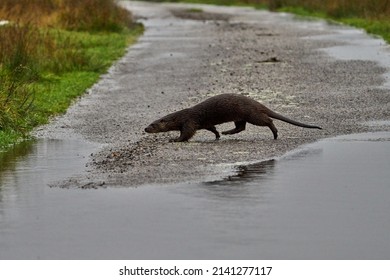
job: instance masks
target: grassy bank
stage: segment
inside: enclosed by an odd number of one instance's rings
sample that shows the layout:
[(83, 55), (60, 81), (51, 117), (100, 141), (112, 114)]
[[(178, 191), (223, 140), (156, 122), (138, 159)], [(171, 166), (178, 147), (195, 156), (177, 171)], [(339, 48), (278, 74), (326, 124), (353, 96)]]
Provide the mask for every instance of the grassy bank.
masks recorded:
[(0, 5), (0, 70), (0, 150), (27, 136), (31, 130), (38, 125), (46, 123), (51, 116), (65, 112), (74, 98), (80, 95), (98, 80), (99, 76), (106, 71), (112, 62), (123, 55), (128, 45), (133, 42), (143, 32), (142, 27), (133, 23), (131, 14), (115, 5), (114, 0), (1, 0)]

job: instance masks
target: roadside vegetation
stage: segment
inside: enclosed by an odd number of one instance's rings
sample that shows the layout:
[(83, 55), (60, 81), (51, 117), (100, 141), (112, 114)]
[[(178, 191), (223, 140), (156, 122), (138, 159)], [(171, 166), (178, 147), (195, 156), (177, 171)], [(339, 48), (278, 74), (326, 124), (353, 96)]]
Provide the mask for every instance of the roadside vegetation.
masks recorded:
[(318, 17), (339, 22), (364, 29), (369, 33), (375, 34), (380, 36), (390, 43), (390, 0), (179, 0), (176, 2), (201, 3), (223, 5), (238, 5), (251, 6), (262, 9), (266, 8), (275, 11), (281, 11), (293, 13), (301, 16)]
[(29, 132), (38, 125), (46, 123), (51, 116), (65, 112), (73, 99), (80, 95), (98, 80), (99, 76), (106, 71), (112, 62), (123, 55), (128, 45), (133, 42), (143, 32), (142, 27), (134, 23), (130, 13), (116, 5), (114, 0), (0, 0), (0, 150), (28, 136)]

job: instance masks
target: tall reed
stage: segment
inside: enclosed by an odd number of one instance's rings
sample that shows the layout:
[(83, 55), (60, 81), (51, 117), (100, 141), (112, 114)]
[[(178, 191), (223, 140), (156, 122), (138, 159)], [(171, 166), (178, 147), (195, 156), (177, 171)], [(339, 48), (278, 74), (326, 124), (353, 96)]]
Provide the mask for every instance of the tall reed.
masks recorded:
[(40, 38), (38, 30), (29, 26), (19, 26), (15, 24), (0, 27), (0, 130), (11, 129), (21, 132), (24, 132), (26, 128), (23, 121), (26, 114), (31, 107), (34, 93), (30, 85), (38, 80), (37, 53), (37, 38)]

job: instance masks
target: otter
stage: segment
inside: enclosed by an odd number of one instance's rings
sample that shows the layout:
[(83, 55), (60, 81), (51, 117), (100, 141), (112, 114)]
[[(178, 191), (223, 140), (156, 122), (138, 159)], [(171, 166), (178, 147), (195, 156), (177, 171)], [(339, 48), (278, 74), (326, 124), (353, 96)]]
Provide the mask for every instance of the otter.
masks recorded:
[(170, 141), (179, 142), (187, 141), (196, 134), (196, 130), (205, 129), (214, 133), (217, 141), (220, 137), (215, 125), (233, 121), (235, 124), (235, 128), (221, 133), (225, 135), (238, 133), (244, 130), (247, 123), (259, 126), (267, 126), (271, 129), (274, 139), (278, 138), (277, 130), (271, 118), (277, 119), (300, 127), (308, 128), (323, 129), (318, 126), (306, 124), (290, 119), (275, 112), (258, 102), (248, 97), (238, 94), (221, 94), (210, 98), (192, 107), (175, 112), (165, 116), (155, 121), (145, 128), (145, 132), (150, 133), (155, 133), (171, 131), (180, 131), (180, 136), (176, 139)]

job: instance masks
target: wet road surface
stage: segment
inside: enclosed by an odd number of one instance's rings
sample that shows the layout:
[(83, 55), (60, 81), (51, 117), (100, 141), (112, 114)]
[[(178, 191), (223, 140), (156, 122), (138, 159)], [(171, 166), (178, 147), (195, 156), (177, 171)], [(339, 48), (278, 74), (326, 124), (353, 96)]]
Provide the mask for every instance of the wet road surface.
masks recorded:
[(0, 259), (388, 259), (390, 255), (390, 219), (388, 214), (390, 210), (390, 132), (351, 135), (329, 139), (302, 147), (279, 158), (250, 165), (237, 167), (237, 175), (228, 177), (223, 180), (200, 183), (184, 183), (172, 185), (152, 185), (134, 188), (65, 189), (47, 187), (47, 181), (58, 179), (60, 170), (64, 177), (86, 164), (84, 146), (74, 142), (38, 142), (31, 146), (28, 156), (13, 157), (8, 168), (2, 170), (0, 197)]
[[(132, 186), (144, 184), (172, 183), (186, 181), (201, 181), (205, 178), (218, 177), (237, 163), (259, 161), (281, 155), (303, 144), (338, 135), (374, 131), (379, 129), (363, 124), (369, 121), (390, 120), (390, 95), (386, 80), (389, 53), (384, 42), (348, 27), (327, 24), (323, 21), (308, 21), (296, 20), (290, 15), (273, 13), (246, 8), (208, 6), (204, 5), (162, 4), (142, 2), (122, 2), (146, 26), (145, 34), (111, 70), (78, 102), (68, 110), (67, 114), (36, 132), (37, 137), (48, 139), (66, 139), (75, 136), (104, 145), (91, 156), (88, 174), (81, 174), (70, 181), (76, 188), (87, 184)], [(196, 104), (206, 98), (221, 93), (239, 93), (253, 98), (284, 115), (302, 122), (311, 123), (323, 127), (323, 131), (299, 128), (280, 121), (274, 121), (279, 133), (278, 141), (274, 141), (270, 129), (248, 125), (246, 130), (238, 134), (221, 137), (220, 141), (214, 141), (214, 135), (207, 131), (199, 131), (189, 143), (169, 143), (169, 139), (177, 136), (177, 132), (153, 135), (144, 133), (144, 128), (153, 121), (167, 114)], [(372, 52), (356, 57), (344, 57), (341, 53), (365, 53), (368, 44)], [(230, 130), (233, 123), (217, 126), (218, 131)], [(190, 7), (200, 8), (203, 12), (190, 13)], [(384, 57), (379, 64), (378, 57)]]
[[(32, 259), (41, 258), (78, 259), (138, 259), (175, 258), (192, 259), (237, 258), (292, 259), (297, 258), (388, 259), (389, 204), (389, 101), (387, 45), (356, 30), (340, 26), (331, 26), (321, 21), (297, 21), (290, 16), (243, 8), (200, 6), (206, 13), (196, 19), (186, 11), (187, 5), (123, 2), (146, 24), (145, 36), (78, 102), (63, 116), (36, 131), (37, 141), (19, 146), (1, 156), (0, 183), (0, 258)], [(176, 134), (151, 136), (144, 133), (143, 128), (150, 122), (164, 114), (193, 105), (209, 96), (225, 92), (246, 94), (291, 117), (323, 126), (322, 132), (301, 129), (277, 122), (280, 138), (275, 142), (267, 129), (249, 126), (246, 132), (216, 141), (206, 132), (200, 132), (188, 143), (168, 143), (168, 139)], [(359, 52), (359, 57), (346, 56), (349, 50), (363, 50), (367, 43), (376, 53)], [(367, 132), (328, 139), (305, 146), (300, 145), (332, 136)]]

